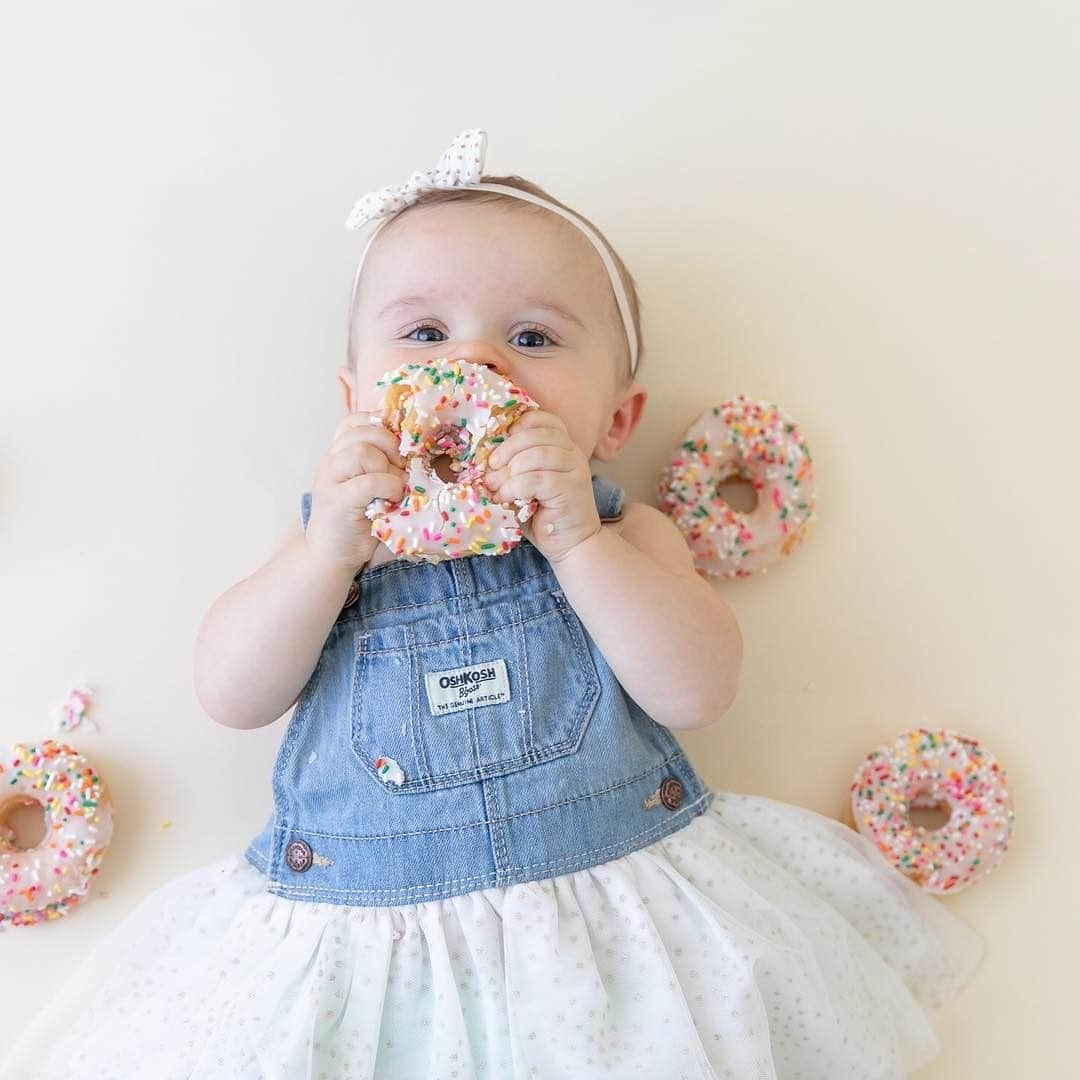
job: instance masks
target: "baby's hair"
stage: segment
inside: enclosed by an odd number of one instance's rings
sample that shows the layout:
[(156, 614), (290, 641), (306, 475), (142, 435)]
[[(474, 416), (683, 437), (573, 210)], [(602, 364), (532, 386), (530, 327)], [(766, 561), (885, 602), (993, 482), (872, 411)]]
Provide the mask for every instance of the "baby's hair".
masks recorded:
[[(499, 176), (483, 175), (480, 182), (498, 184), (522, 190), (543, 198), (570, 212), (590, 226), (601, 238), (612, 258), (625, 289), (638, 342), (638, 370), (640, 371), (644, 350), (641, 328), (641, 304), (634, 279), (619, 255), (599, 228), (585, 216), (554, 197), (537, 184), (518, 175)], [(442, 188), (422, 191), (416, 201), (398, 213), (380, 232), (384, 233), (394, 227), (395, 221), (415, 209), (445, 203), (469, 200), (478, 203), (500, 202), (509, 209), (551, 215), (550, 211), (531, 203), (495, 192), (462, 188)], [(612, 295), (610, 308), (614, 311), (615, 327), (624, 345), (621, 356), (621, 374), (619, 385), (624, 386), (630, 381), (629, 352), (621, 319)], [(352, 330), (355, 308), (349, 314), (348, 358), (350, 366), (355, 366), (355, 357), (352, 345)], [(359, 282), (356, 295), (359, 296)]]

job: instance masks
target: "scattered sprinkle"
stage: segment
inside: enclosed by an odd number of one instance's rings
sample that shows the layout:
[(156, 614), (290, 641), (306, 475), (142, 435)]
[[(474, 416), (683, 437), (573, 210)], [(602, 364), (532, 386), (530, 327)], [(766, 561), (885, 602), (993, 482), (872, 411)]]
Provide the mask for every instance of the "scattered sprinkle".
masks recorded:
[(68, 731), (78, 727), (85, 718), (97, 729), (98, 726), (88, 714), (89, 707), (93, 693), (92, 689), (84, 684), (80, 684), (70, 689), (63, 702), (52, 711), (51, 717), (55, 726), (58, 731)]
[[(433, 563), (474, 555), (504, 555), (522, 541), (522, 526), (538, 508), (536, 500), (495, 501), (484, 482), (489, 454), (520, 414), (540, 407), (523, 390), (482, 365), (444, 357), (427, 363), (408, 363), (382, 376), (375, 385), (384, 391), (378, 410), (388, 428), (399, 437), (399, 449), (407, 465), (406, 485), (400, 503), (375, 498), (364, 512), (372, 522), (371, 533), (404, 560)], [(447, 485), (434, 470), (434, 461), (445, 454), (456, 479)]]
[[(858, 769), (850, 787), (853, 817), (859, 831), (870, 839), (889, 862), (930, 893), (954, 893), (990, 873), (1005, 855), (1013, 828), (1014, 812), (1005, 772), (976, 739), (955, 732), (921, 727), (900, 734), (891, 744), (872, 750)], [(951, 816), (939, 829), (929, 830), (912, 822), (908, 807), (927, 807), (947, 804)]]
[(106, 785), (87, 760), (68, 744), (47, 738), (37, 744), (17, 743), (3, 749), (0, 758), (0, 788), (6, 806), (40, 803), (45, 815), (45, 838), (34, 848), (24, 849), (15, 846), (13, 829), (0, 829), (0, 927), (34, 925), (66, 916), (86, 895), (92, 878), (96, 876), (112, 833), (113, 811)]
[[(693, 553), (697, 570), (704, 575), (732, 578), (748, 577), (790, 554), (805, 537), (814, 519), (815, 489), (813, 464), (807, 444), (794, 422), (776, 404), (750, 401), (744, 394), (706, 410), (689, 426), (673, 459), (662, 472), (658, 490), (660, 508), (675, 522)], [(719, 496), (719, 485), (733, 477), (748, 480), (755, 489), (758, 504), (748, 513), (736, 511)]]

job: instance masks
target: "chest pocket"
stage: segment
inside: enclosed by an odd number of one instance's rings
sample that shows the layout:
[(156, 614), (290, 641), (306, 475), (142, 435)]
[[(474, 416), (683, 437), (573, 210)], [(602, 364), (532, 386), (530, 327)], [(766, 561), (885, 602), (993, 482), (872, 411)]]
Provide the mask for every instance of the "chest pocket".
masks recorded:
[(351, 746), (365, 769), (391, 792), (413, 792), (448, 787), (514, 771), (576, 751), (600, 697), (600, 682), (580, 620), (558, 590), (507, 600), (457, 615), (356, 632), (351, 711)]

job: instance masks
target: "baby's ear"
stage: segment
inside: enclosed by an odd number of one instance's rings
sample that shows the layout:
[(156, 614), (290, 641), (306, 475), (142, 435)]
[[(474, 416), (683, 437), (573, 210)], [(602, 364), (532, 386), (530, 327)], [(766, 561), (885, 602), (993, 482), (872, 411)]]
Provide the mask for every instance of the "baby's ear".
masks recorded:
[(349, 365), (343, 365), (338, 368), (337, 376), (342, 388), (346, 413), (355, 411), (356, 392), (355, 375)]
[(646, 388), (633, 380), (627, 387), (620, 392), (617, 406), (611, 415), (609, 427), (595, 447), (592, 456), (603, 461), (613, 461), (618, 457), (633, 431), (641, 420), (648, 395)]

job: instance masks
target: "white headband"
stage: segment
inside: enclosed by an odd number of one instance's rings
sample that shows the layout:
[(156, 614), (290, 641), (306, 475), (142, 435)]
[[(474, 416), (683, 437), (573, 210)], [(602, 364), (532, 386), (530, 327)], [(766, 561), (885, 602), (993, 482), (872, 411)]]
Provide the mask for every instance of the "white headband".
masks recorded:
[(468, 129), (457, 136), (440, 158), (434, 171), (416, 172), (402, 185), (390, 185), (369, 193), (356, 202), (345, 224), (345, 228), (358, 229), (370, 221), (381, 218), (369, 237), (357, 264), (347, 316), (349, 325), (361, 269), (375, 236), (396, 214), (416, 201), (423, 191), (438, 189), (464, 189), (493, 191), (547, 208), (574, 224), (591, 242), (601, 257), (611, 282), (628, 341), (631, 374), (637, 369), (638, 341), (624, 285), (607, 247), (594, 230), (577, 216), (543, 198), (509, 186), (481, 182), (486, 146), (486, 132), (481, 129)]

